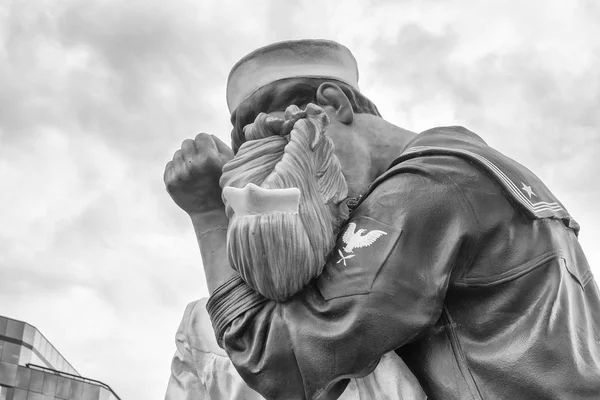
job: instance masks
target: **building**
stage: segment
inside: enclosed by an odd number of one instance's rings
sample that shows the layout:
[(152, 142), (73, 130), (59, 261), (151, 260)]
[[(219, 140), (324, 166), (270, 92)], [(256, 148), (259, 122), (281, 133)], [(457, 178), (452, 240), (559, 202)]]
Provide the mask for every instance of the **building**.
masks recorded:
[(0, 316), (0, 400), (121, 400), (109, 386), (101, 382), (88, 378), (82, 377), (77, 371), (35, 327), (27, 323)]

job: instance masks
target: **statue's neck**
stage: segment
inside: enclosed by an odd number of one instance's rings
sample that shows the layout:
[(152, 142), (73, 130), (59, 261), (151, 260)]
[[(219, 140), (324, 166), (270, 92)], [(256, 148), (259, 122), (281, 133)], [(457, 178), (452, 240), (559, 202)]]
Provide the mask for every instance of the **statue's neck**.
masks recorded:
[(388, 122), (381, 120), (380, 126), (374, 126), (371, 135), (371, 140), (368, 141), (370, 145), (370, 153), (372, 156), (372, 160), (374, 178), (376, 178), (387, 170), (389, 166), (405, 149), (409, 142), (416, 138), (416, 133), (407, 130), (396, 126)]

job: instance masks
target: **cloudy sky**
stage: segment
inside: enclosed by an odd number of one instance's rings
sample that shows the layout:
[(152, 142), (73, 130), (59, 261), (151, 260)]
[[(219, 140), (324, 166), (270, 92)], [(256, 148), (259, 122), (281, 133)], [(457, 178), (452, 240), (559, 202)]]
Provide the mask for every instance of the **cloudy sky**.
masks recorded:
[(207, 294), (200, 257), (189, 220), (166, 195), (162, 180), (163, 167), (183, 140), (205, 130), (228, 142), (230, 129), (225, 98), (226, 77), (232, 65), (250, 50), (276, 40), (325, 37), (348, 45), (359, 61), (361, 91), (374, 100), (387, 120), (415, 132), (441, 125), (463, 125), (484, 137), (490, 144), (526, 165), (544, 179), (582, 226), (580, 238), (593, 269), (600, 274), (600, 223), (596, 207), (600, 202), (599, 176), (600, 80), (600, 7), (598, 1), (463, 1), (459, 2), (429, 1), (302, 1), (146, 0), (34, 1), (11, 0), (0, 5), (0, 314), (36, 325), (82, 375), (108, 382), (123, 399), (162, 399), (167, 382), (176, 329), (186, 304)]

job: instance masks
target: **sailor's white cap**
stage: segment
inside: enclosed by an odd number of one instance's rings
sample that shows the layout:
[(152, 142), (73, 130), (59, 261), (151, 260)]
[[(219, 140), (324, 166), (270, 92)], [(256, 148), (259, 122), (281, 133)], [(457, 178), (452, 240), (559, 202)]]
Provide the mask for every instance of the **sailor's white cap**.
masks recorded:
[(277, 42), (253, 51), (244, 57), (234, 65), (228, 77), (226, 98), (230, 113), (234, 111), (243, 101), (263, 86), (282, 79), (302, 77), (316, 77), (336, 80), (345, 83), (358, 90), (358, 67), (354, 57), (348, 48), (334, 41), (305, 39)]

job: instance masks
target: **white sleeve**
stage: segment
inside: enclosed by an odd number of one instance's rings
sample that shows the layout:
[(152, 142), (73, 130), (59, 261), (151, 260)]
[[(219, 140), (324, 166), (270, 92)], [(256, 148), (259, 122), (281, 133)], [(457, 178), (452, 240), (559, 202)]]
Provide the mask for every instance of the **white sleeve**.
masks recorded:
[(209, 399), (208, 395), (198, 376), (194, 363), (193, 356), (189, 345), (188, 336), (188, 330), (190, 322), (190, 316), (197, 302), (189, 304), (186, 308), (184, 315), (177, 331), (175, 339), (176, 343), (176, 350), (171, 363), (171, 374), (166, 391), (165, 400), (202, 400)]
[(167, 389), (165, 400), (265, 400), (258, 393), (249, 388), (239, 375), (224, 351), (217, 344), (209, 316), (206, 310), (206, 297), (191, 303), (186, 308), (184, 315), (176, 335), (176, 351), (172, 361), (171, 375)]

